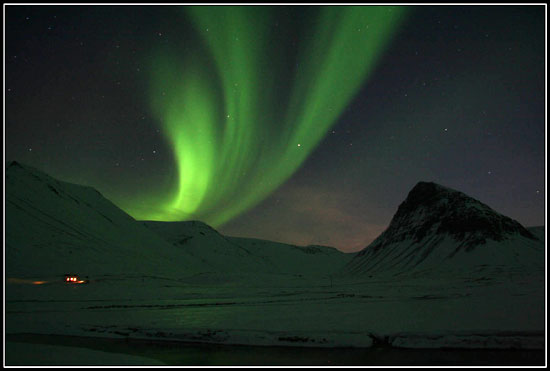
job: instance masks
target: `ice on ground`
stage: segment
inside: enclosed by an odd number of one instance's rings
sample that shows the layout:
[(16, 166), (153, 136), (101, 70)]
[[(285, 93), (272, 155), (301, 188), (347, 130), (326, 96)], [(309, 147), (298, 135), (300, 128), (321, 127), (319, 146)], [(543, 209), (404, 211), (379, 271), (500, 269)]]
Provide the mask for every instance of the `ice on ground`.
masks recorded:
[(5, 346), (6, 358), (6, 366), (159, 366), (165, 364), (159, 360), (119, 353), (113, 353), (88, 349), (84, 348), (61, 346), (14, 342), (8, 341)]

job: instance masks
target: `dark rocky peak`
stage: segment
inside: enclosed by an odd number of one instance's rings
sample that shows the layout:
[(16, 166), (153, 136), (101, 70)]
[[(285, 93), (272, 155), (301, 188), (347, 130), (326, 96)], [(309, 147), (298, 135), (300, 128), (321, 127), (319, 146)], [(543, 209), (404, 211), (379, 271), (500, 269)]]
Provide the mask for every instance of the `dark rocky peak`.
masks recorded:
[(389, 244), (407, 240), (418, 243), (434, 238), (441, 239), (448, 235), (459, 242), (459, 247), (469, 249), (477, 245), (485, 243), (487, 239), (498, 241), (504, 240), (513, 234), (518, 234), (529, 239), (537, 239), (534, 235), (513, 219), (500, 214), (481, 202), (470, 197), (463, 193), (432, 182), (419, 182), (409, 193), (405, 201), (400, 205), (387, 230), (375, 240), (369, 248), (379, 249)]

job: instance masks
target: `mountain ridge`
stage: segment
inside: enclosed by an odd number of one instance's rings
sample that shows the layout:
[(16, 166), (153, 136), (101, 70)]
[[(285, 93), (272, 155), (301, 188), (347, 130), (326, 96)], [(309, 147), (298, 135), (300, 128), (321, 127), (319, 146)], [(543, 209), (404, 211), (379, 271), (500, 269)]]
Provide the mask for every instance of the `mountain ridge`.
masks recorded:
[(200, 266), (192, 257), (176, 249), (155, 234), (140, 225), (129, 215), (123, 211), (92, 187), (79, 185), (58, 180), (39, 170), (12, 160), (6, 167), (5, 175), (6, 221), (6, 269), (8, 273), (20, 275), (51, 273), (57, 275), (69, 271), (117, 274), (142, 270), (153, 272), (163, 272), (162, 265), (173, 268), (177, 266), (190, 273)]
[[(419, 182), (411, 190), (404, 201), (400, 204), (387, 229), (370, 244), (358, 253), (344, 270), (356, 273), (372, 270), (391, 270), (404, 272), (425, 265), (431, 265), (434, 269), (439, 264), (448, 263), (457, 255), (482, 250), (485, 245), (489, 246), (484, 252), (493, 251), (498, 244), (508, 245), (513, 243), (537, 246), (542, 242), (532, 233), (516, 221), (497, 212), (481, 202), (459, 191), (431, 182)], [(521, 261), (523, 253), (515, 246), (501, 250), (502, 256), (493, 255), (494, 260), (505, 264), (512, 264), (512, 260)], [(466, 265), (476, 265), (475, 259), (480, 259), (479, 265), (491, 265), (491, 257), (481, 254), (469, 257), (471, 261), (461, 258)], [(423, 264), (430, 260), (430, 264)]]
[(419, 182), (400, 205), (388, 228), (367, 247), (356, 253), (344, 253), (334, 248), (325, 246), (299, 246), (258, 239), (225, 236), (201, 221), (171, 222), (136, 221), (93, 188), (60, 181), (39, 170), (12, 160), (6, 164), (6, 260), (12, 262), (7, 268), (21, 272), (43, 271), (52, 268), (58, 273), (67, 270), (83, 271), (88, 263), (97, 271), (107, 272), (126, 270), (131, 272), (147, 265), (149, 270), (164, 271), (163, 263), (173, 275), (207, 272), (239, 274), (245, 272), (300, 275), (304, 272), (317, 276), (337, 272), (365, 274), (376, 271), (391, 271), (399, 274), (415, 268), (461, 266), (466, 269), (479, 266), (533, 265), (533, 261), (539, 258), (544, 239), (544, 227), (527, 228), (463, 193), (431, 182)]
[(202, 274), (237, 277), (243, 274), (277, 274), (316, 275), (322, 269), (333, 271), (339, 269), (347, 260), (347, 256), (334, 249), (330, 255), (316, 253), (330, 248), (303, 247), (262, 240), (248, 240), (225, 236), (203, 222), (197, 221), (171, 222), (137, 221), (91, 187), (60, 181), (33, 167), (12, 160), (6, 164), (6, 257), (9, 274), (17, 276), (38, 274), (59, 275), (69, 271), (90, 274), (124, 274), (142, 271), (148, 274), (179, 276)]
[[(523, 236), (532, 239), (537, 238), (518, 222), (493, 210), (488, 206), (462, 192), (431, 182), (419, 182), (412, 189), (405, 200), (400, 205), (389, 226), (370, 246), (375, 249), (380, 248), (387, 242), (387, 235), (393, 234), (392, 238), (397, 240), (412, 236), (416, 242), (422, 241), (432, 227), (437, 227), (436, 234), (448, 234), (461, 243), (459, 248), (463, 247), (469, 250), (480, 244), (484, 244), (488, 238), (499, 242), (506, 238), (506, 234), (517, 232)], [(421, 225), (416, 225), (412, 231), (408, 226), (412, 213), (416, 213), (420, 210), (424, 217)], [(429, 209), (430, 213), (425, 215), (425, 209)], [(380, 246), (380, 237), (385, 239)]]

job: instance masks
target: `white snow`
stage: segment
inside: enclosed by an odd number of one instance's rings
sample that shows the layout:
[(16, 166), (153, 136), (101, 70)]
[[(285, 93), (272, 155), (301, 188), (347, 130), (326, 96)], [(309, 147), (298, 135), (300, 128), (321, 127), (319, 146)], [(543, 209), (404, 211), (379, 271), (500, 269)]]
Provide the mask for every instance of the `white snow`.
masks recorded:
[[(531, 347), (544, 344), (544, 277), (539, 275), (520, 279), (516, 277), (497, 276), (481, 280), (461, 278), (443, 280), (421, 277), (391, 278), (376, 278), (354, 281), (336, 278), (331, 288), (329, 280), (303, 281), (280, 275), (271, 281), (251, 275), (239, 282), (209, 284), (192, 282), (131, 278), (101, 281), (86, 286), (68, 287), (64, 284), (38, 285), (11, 284), (7, 289), (6, 316), (6, 333), (32, 333), (164, 339), (241, 344), (316, 346), (370, 346), (374, 338), (381, 339), (404, 333), (413, 334), (396, 340), (400, 346), (422, 344), (434, 347), (457, 345), (457, 333), (462, 343), (470, 339), (480, 347), (497, 344), (501, 347)], [(479, 336), (495, 340), (480, 342)]]
[[(301, 247), (260, 240), (224, 236), (202, 223), (156, 223), (135, 221), (91, 188), (59, 182), (31, 168), (10, 166), (6, 175), (6, 334), (28, 333), (190, 341), (212, 343), (325, 347), (369, 347), (381, 343), (402, 347), (451, 347), (544, 349), (545, 309), (544, 242), (513, 237), (503, 242), (489, 242), (471, 251), (461, 251), (451, 259), (447, 258), (457, 245), (451, 239), (432, 241), (438, 247), (424, 258), (423, 254), (430, 244), (420, 246), (409, 240), (391, 246), (374, 258), (368, 251), (359, 260), (328, 247)], [(90, 285), (69, 285), (62, 282), (63, 273), (89, 275)], [(35, 286), (34, 281), (46, 282)]]
[(182, 271), (194, 273), (200, 270), (200, 262), (164, 240), (143, 226), (103, 197), (92, 188), (58, 181), (39, 171), (22, 165), (10, 165), (6, 170), (6, 253), (6, 277), (21, 277), (52, 274), (60, 275), (71, 272), (77, 272), (82, 275), (97, 274), (112, 274), (136, 272), (175, 272), (179, 275)]
[(84, 348), (25, 343), (7, 341), (6, 346), (7, 360), (6, 365), (10, 366), (114, 366), (159, 366), (164, 365), (164, 363), (154, 359), (119, 353), (112, 353)]

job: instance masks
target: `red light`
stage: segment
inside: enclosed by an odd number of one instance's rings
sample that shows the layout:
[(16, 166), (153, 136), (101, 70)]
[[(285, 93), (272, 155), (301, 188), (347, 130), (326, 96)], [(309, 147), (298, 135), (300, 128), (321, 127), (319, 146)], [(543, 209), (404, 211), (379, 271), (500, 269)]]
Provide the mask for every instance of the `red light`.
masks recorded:
[(87, 283), (87, 281), (82, 279), (77, 276), (68, 276), (68, 274), (65, 278), (65, 281), (68, 283), (76, 283), (80, 284), (83, 283)]

